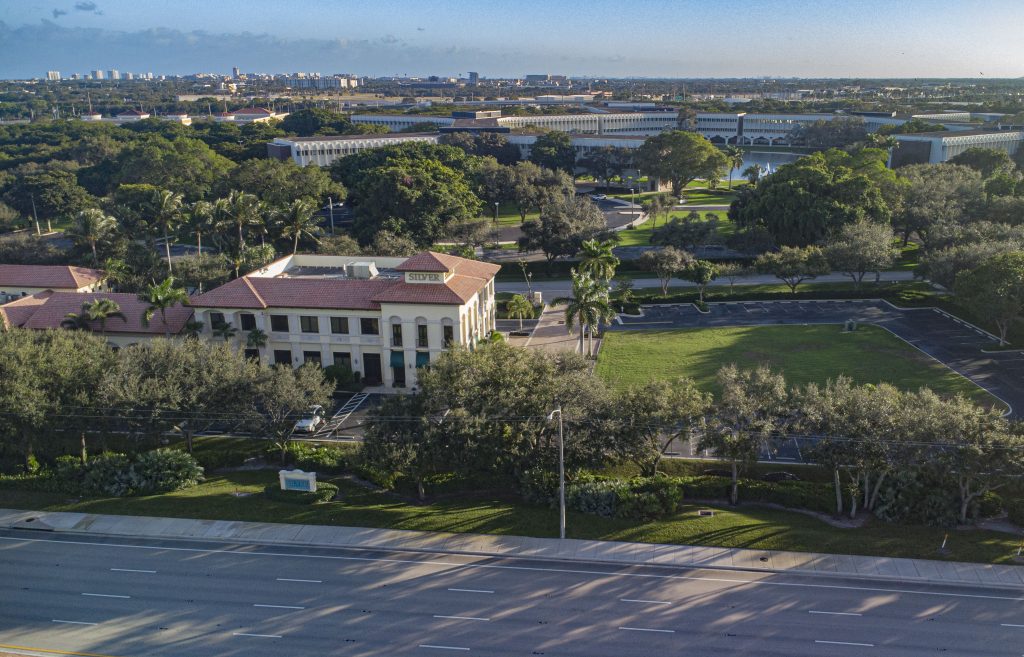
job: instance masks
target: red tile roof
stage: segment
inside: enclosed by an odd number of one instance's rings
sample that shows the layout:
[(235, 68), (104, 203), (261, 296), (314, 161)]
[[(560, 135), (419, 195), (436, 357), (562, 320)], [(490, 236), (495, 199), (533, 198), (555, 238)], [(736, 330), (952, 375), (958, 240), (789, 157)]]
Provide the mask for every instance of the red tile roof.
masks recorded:
[(501, 266), (430, 252), (425, 252), (411, 257), (394, 269), (401, 271), (428, 272), (455, 272), (445, 283), (431, 284), (407, 283), (402, 279), (381, 277), (369, 280), (321, 278), (303, 278), (247, 276), (237, 279), (194, 298), (191, 305), (199, 307), (264, 309), (269, 308), (299, 308), (345, 310), (379, 310), (381, 303), (463, 305), (479, 292), (498, 271)]
[(250, 107), (248, 108), (242, 108), (235, 111), (234, 114), (253, 115), (270, 115), (274, 113), (270, 110), (266, 108)]
[(69, 266), (22, 265), (0, 264), (0, 287), (6, 286), (31, 287), (76, 290), (103, 280), (107, 275), (101, 270)]
[[(51, 292), (47, 291), (0, 306), (0, 312), (16, 326), (29, 329), (59, 329), (69, 313), (81, 313), (83, 305), (97, 299), (106, 298), (117, 302), (126, 319), (112, 318), (107, 321), (106, 330), (108, 334), (128, 333), (133, 334), (152, 334), (161, 335), (165, 333), (164, 321), (158, 311), (148, 325), (144, 327), (142, 319), (148, 305), (133, 294), (119, 293), (91, 293)], [(176, 306), (166, 310), (167, 325), (171, 334), (179, 334), (193, 314), (191, 307)], [(93, 326), (94, 331), (99, 329), (98, 323)]]
[(132, 116), (149, 116), (149, 114), (135, 109), (130, 109), (120, 113), (116, 115), (120, 117), (125, 115), (125, 117)]

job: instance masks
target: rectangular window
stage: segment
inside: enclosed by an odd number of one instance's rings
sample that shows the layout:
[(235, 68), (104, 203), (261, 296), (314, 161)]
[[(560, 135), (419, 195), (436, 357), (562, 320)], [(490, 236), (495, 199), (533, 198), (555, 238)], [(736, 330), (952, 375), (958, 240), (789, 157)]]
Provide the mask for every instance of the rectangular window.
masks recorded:
[(252, 349), (248, 348), (244, 350), (244, 355), (247, 359), (254, 360), (259, 360), (259, 349)]
[(291, 365), (291, 352), (288, 350), (274, 350), (274, 363), (277, 365)]
[(210, 323), (211, 329), (215, 329), (225, 324), (225, 317), (223, 313), (219, 312), (210, 312)]
[(392, 324), (392, 346), (402, 346), (403, 340), (402, 328), (401, 324)]
[(303, 363), (315, 363), (319, 365), (321, 364), (321, 353), (318, 351), (303, 351)]
[(271, 315), (270, 319), (271, 321), (271, 330), (275, 332), (282, 332), (286, 333), (289, 332), (289, 324), (287, 315)]
[(352, 368), (351, 356), (350, 352), (333, 352), (334, 364), (340, 366), (347, 367), (350, 371)]
[(454, 340), (454, 326), (443, 326), (443, 341), (445, 347), (449, 347), (453, 344)]
[(348, 334), (349, 332), (348, 318), (344, 317), (330, 317), (331, 327), (331, 332), (334, 334)]
[(319, 333), (318, 322), (318, 318), (315, 316), (300, 316), (300, 328), (302, 333)]
[(428, 347), (428, 329), (427, 325), (422, 324), (417, 326), (417, 348), (424, 348)]
[(379, 335), (379, 321), (375, 318), (360, 318), (360, 333), (364, 335)]
[(256, 329), (256, 323), (255, 316), (250, 313), (241, 313), (239, 317), (241, 329), (244, 331), (250, 331)]

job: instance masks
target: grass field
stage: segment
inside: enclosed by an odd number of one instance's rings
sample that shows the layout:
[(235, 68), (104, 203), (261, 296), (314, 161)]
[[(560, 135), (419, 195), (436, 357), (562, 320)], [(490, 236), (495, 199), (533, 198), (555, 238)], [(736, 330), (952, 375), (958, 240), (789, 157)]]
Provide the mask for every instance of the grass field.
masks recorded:
[[(265, 470), (214, 475), (197, 487), (165, 495), (129, 498), (90, 499), (71, 502), (56, 494), (0, 489), (0, 508), (12, 508), (225, 520), (336, 525), (401, 529), (553, 537), (557, 535), (557, 513), (551, 509), (525, 505), (493, 496), (461, 494), (458, 500), (439, 501), (428, 505), (411, 504), (384, 493), (369, 491), (342, 478), (330, 479), (340, 487), (342, 501), (309, 506), (270, 501), (259, 494), (265, 485), (277, 483), (277, 471)], [(697, 517), (695, 505), (687, 504), (670, 517), (653, 522), (602, 518), (569, 511), (567, 522), (569, 538), (613, 540), (909, 557), (934, 558), (944, 530), (919, 527), (894, 526), (871, 520), (863, 529), (838, 529), (805, 514), (760, 507), (720, 508), (713, 517)], [(952, 532), (949, 543), (951, 560), (986, 562), (1010, 562), (1017, 545), (1015, 536), (986, 531)]]
[(821, 383), (842, 374), (861, 384), (887, 382), (903, 389), (915, 389), (925, 386), (945, 395), (963, 393), (981, 403), (996, 403), (990, 395), (970, 381), (929, 358), (882, 328), (863, 325), (854, 333), (843, 332), (839, 325), (790, 325), (651, 331), (609, 332), (605, 335), (597, 365), (597, 373), (614, 386), (642, 383), (654, 378), (691, 377), (702, 389), (717, 392), (716, 373), (722, 366), (733, 363), (742, 368), (751, 368), (763, 363), (784, 374), (790, 386), (813, 382)]
[[(618, 246), (649, 246), (651, 236), (655, 227), (653, 218), (648, 220), (636, 228), (616, 232), (619, 239)], [(725, 211), (700, 211), (701, 218), (705, 218), (709, 214), (714, 214), (718, 219), (719, 223), (717, 233), (722, 240), (726, 239), (735, 232), (735, 227)], [(669, 220), (687, 216), (690, 211), (674, 211), (668, 214), (668, 218), (663, 214), (658, 217), (657, 222), (658, 227), (664, 226)]]

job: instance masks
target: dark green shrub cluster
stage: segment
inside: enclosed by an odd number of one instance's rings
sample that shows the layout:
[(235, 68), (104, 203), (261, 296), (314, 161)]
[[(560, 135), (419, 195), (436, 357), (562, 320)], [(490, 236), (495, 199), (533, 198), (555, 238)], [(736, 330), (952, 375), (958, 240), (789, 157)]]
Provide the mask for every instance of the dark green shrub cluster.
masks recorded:
[(350, 469), (354, 466), (357, 455), (357, 450), (356, 446), (330, 445), (318, 445), (302, 442), (293, 442), (288, 445), (287, 452), (288, 460), (297, 467), (306, 471), (330, 473), (339, 473)]
[(296, 504), (313, 504), (329, 502), (337, 496), (339, 489), (335, 484), (317, 481), (317, 490), (312, 492), (288, 490), (281, 490), (279, 483), (266, 486), (263, 492), (264, 496), (271, 500)]
[(994, 491), (990, 491), (976, 499), (972, 505), (971, 511), (971, 515), (978, 518), (992, 518), (1000, 515), (1003, 511), (1005, 504), (1001, 495)]
[(204, 470), (190, 454), (172, 449), (159, 449), (140, 454), (134, 461), (124, 454), (107, 452), (93, 457), (83, 464), (77, 457), (65, 456), (58, 458), (42, 484), (43, 488), (71, 494), (120, 497), (134, 495), (145, 495), (173, 491), (194, 486), (202, 480)]
[(1008, 516), (1008, 520), (1020, 527), (1024, 528), (1024, 499), (1016, 499), (1005, 505)]
[(955, 527), (959, 520), (959, 497), (957, 492), (940, 473), (924, 468), (918, 468), (898, 472), (889, 478), (880, 491), (878, 503), (874, 510), (875, 515), (882, 520), (898, 524), (914, 524), (945, 528)]
[(224, 468), (238, 467), (244, 464), (247, 459), (254, 455), (254, 452), (229, 448), (222, 448), (218, 449), (196, 450), (193, 455), (197, 462), (208, 472)]
[(615, 517), (646, 520), (666, 516), (676, 511), (683, 498), (683, 489), (680, 481), (675, 478), (658, 476), (649, 478), (638, 477), (627, 481), (617, 480), (596, 480), (576, 482), (567, 487), (567, 506), (582, 512), (607, 517)]

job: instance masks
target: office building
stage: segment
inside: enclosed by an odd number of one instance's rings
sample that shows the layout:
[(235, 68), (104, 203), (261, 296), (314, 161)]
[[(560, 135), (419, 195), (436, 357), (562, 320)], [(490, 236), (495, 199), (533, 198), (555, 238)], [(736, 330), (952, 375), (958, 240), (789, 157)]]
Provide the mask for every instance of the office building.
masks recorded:
[(891, 152), (890, 165), (894, 168), (910, 164), (928, 163), (932, 164), (945, 162), (970, 148), (981, 148), (1005, 151), (1010, 155), (1017, 153), (1024, 141), (1024, 131), (1010, 130), (987, 131), (982, 129), (972, 131), (950, 131), (894, 135), (899, 145)]
[(479, 84), (479, 73), (471, 70), (468, 74), (468, 83), (475, 86)]
[(91, 73), (91, 78), (95, 80), (104, 80), (104, 72), (101, 70), (93, 70)]
[(48, 71), (46, 79), (49, 81), (59, 81), (62, 79), (59, 71)]
[(121, 80), (121, 75), (119, 71), (115, 69), (108, 70), (108, 75), (110, 80)]

